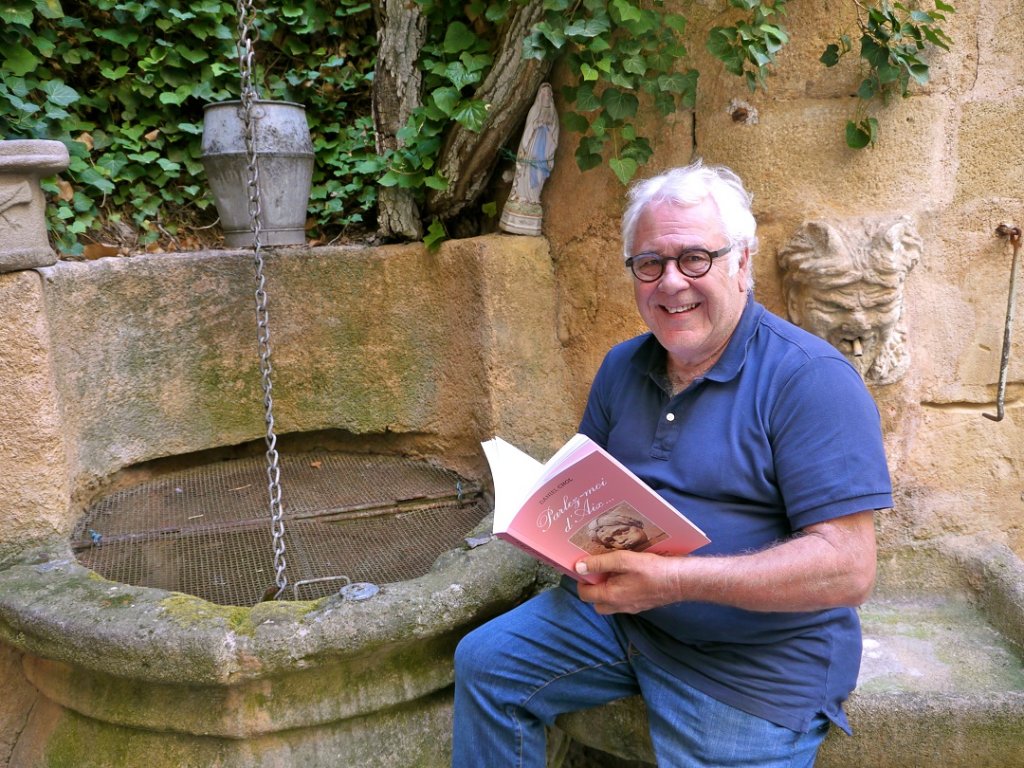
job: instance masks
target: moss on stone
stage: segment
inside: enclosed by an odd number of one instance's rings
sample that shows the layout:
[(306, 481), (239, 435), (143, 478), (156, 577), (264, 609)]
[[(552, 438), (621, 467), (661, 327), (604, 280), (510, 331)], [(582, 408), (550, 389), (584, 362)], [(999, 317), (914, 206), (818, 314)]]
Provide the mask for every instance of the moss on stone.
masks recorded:
[(218, 605), (186, 594), (174, 594), (160, 601), (160, 605), (165, 609), (169, 618), (183, 628), (193, 628), (199, 625), (205, 625), (215, 622), (220, 623), (235, 633), (243, 635), (253, 635), (256, 629), (251, 619), (251, 608)]

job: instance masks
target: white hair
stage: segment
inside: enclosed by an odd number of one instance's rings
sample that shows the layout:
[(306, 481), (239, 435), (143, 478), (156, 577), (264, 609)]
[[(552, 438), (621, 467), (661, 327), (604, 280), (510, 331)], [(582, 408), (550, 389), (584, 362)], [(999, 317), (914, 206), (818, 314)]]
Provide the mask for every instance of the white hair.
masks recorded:
[[(741, 180), (733, 171), (723, 166), (706, 166), (698, 159), (688, 166), (671, 169), (657, 176), (638, 182), (627, 193), (628, 204), (622, 220), (623, 257), (628, 258), (632, 255), (633, 243), (639, 219), (644, 209), (653, 204), (667, 202), (684, 207), (695, 206), (709, 198), (714, 202), (722, 228), (734, 247), (729, 256), (729, 275), (735, 274), (739, 267), (741, 253), (745, 249), (752, 255), (757, 252), (756, 223), (751, 210), (752, 197), (745, 189)], [(748, 287), (753, 288), (753, 269), (749, 270)]]

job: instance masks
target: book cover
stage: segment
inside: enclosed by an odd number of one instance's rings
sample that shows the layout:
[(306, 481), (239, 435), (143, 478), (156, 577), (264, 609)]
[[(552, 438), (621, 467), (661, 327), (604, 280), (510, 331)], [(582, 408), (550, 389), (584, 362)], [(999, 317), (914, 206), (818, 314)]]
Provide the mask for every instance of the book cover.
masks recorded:
[(624, 549), (667, 555), (686, 555), (710, 541), (702, 531), (611, 455), (585, 435), (576, 434), (544, 465), (497, 436), (481, 444), (491, 469), (495, 491), (493, 534), (518, 546), (536, 558), (582, 582), (597, 583), (605, 577), (600, 574), (582, 577), (573, 570), (576, 562), (584, 556)]

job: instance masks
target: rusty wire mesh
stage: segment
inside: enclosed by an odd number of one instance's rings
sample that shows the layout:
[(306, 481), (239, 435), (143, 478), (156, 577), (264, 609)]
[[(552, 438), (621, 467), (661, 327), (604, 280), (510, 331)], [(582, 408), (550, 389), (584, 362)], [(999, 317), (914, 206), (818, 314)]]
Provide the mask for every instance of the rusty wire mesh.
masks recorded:
[[(478, 486), (445, 469), (400, 457), (321, 452), (281, 456), (285, 511), (285, 535), (289, 599), (313, 599), (335, 593), (347, 580), (380, 584), (409, 580), (424, 574), (440, 554), (458, 545), (489, 511)], [(161, 475), (104, 496), (89, 507), (76, 529), (72, 543), (80, 562), (110, 580), (188, 593), (221, 605), (254, 605), (275, 585), (267, 495), (266, 466), (262, 456), (207, 464)]]

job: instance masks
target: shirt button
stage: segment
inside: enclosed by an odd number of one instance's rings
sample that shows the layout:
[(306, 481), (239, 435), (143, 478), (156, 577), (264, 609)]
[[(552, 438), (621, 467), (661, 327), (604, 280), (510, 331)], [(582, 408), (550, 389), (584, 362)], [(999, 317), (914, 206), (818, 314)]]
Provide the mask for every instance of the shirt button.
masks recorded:
[(666, 416), (666, 420), (670, 422), (674, 421), (675, 417), (676, 416), (672, 413), (668, 413)]

